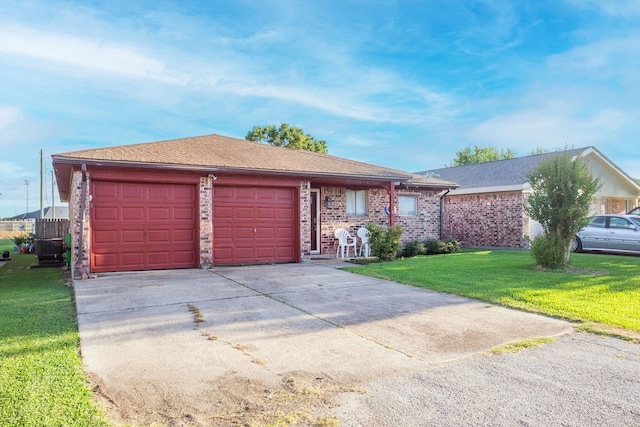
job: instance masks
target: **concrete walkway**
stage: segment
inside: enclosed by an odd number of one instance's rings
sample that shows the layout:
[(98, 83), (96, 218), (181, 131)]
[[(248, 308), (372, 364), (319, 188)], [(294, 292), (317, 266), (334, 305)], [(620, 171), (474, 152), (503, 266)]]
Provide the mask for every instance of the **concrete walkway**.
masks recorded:
[[(171, 419), (194, 424), (212, 423), (205, 411), (220, 411), (223, 398), (216, 392), (249, 394), (248, 383), (269, 389), (296, 373), (299, 378), (322, 378), (341, 387), (355, 387), (366, 382), (436, 366), (488, 351), (493, 347), (511, 342), (570, 333), (573, 327), (567, 322), (467, 299), (349, 273), (320, 263), (218, 268), (212, 270), (179, 270), (105, 275), (94, 279), (74, 282), (84, 363), (116, 415), (126, 422), (149, 423)], [(232, 390), (234, 385), (245, 384), (244, 389)]]

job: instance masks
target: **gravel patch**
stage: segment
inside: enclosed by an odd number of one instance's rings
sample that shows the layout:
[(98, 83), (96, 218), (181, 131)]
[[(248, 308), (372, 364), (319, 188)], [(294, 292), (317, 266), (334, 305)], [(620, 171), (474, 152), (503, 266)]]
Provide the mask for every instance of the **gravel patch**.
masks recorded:
[(575, 333), (560, 338), (554, 343), (516, 353), (493, 355), (483, 355), (465, 359), (434, 369), (376, 381), (363, 386), (367, 393), (342, 395), (339, 409), (331, 411), (342, 420), (341, 426), (462, 426), (466, 425), (505, 426), (640, 426), (640, 346), (618, 339), (580, 333)]

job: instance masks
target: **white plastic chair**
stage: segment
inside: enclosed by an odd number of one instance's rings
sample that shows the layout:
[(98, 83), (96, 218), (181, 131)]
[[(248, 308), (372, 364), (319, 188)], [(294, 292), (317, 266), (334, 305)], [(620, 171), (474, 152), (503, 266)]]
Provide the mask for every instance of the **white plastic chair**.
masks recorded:
[(366, 257), (370, 257), (369, 235), (369, 230), (364, 227), (360, 227), (357, 232), (357, 236), (360, 238), (361, 242), (359, 253)]
[(345, 249), (347, 257), (349, 256), (349, 248), (352, 247), (354, 252), (354, 256), (357, 256), (356, 251), (357, 251), (356, 246), (357, 240), (353, 237), (352, 237), (348, 231), (340, 228), (335, 231), (334, 235), (338, 240), (338, 246), (336, 256), (337, 258), (341, 253), (341, 258), (345, 258)]

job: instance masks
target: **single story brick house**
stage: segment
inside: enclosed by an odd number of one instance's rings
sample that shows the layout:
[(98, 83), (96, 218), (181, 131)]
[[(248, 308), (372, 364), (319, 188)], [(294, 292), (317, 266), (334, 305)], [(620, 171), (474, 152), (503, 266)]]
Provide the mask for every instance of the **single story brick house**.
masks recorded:
[(227, 265), (298, 262), (313, 255), (336, 255), (334, 230), (345, 227), (354, 236), (357, 228), (372, 222), (381, 225), (401, 224), (405, 230), (402, 240), (440, 238), (441, 195), (455, 183), (313, 152), (278, 147), (217, 135), (197, 137), (61, 153), (52, 156), (61, 200), (69, 202), (69, 215), (72, 238), (72, 264), (80, 275), (103, 272), (187, 268), (205, 268), (216, 265)]
[[(531, 190), (526, 175), (544, 159), (557, 154), (553, 152), (510, 159), (417, 172), (425, 177), (436, 178), (455, 182), (460, 186), (445, 194), (443, 206), (443, 237), (457, 239), (463, 246), (482, 247), (495, 247), (528, 248), (528, 240), (541, 232), (540, 224), (530, 219), (525, 210)], [(605, 213), (625, 213), (638, 205), (640, 194), (640, 185), (593, 146), (569, 150), (573, 156), (582, 156), (591, 168), (592, 174), (600, 179), (602, 185), (595, 196), (590, 214)]]

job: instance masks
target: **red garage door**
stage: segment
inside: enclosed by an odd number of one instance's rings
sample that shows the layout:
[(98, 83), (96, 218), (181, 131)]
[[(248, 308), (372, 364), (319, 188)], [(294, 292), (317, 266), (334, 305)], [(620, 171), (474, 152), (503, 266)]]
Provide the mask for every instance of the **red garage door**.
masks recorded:
[(197, 267), (196, 260), (196, 186), (188, 184), (171, 184), (101, 181), (93, 181), (92, 187), (91, 218), (91, 272), (102, 272), (186, 268)]
[(296, 188), (246, 187), (214, 186), (213, 197), (213, 239), (214, 253), (213, 260), (216, 265), (296, 262), (297, 215)]

